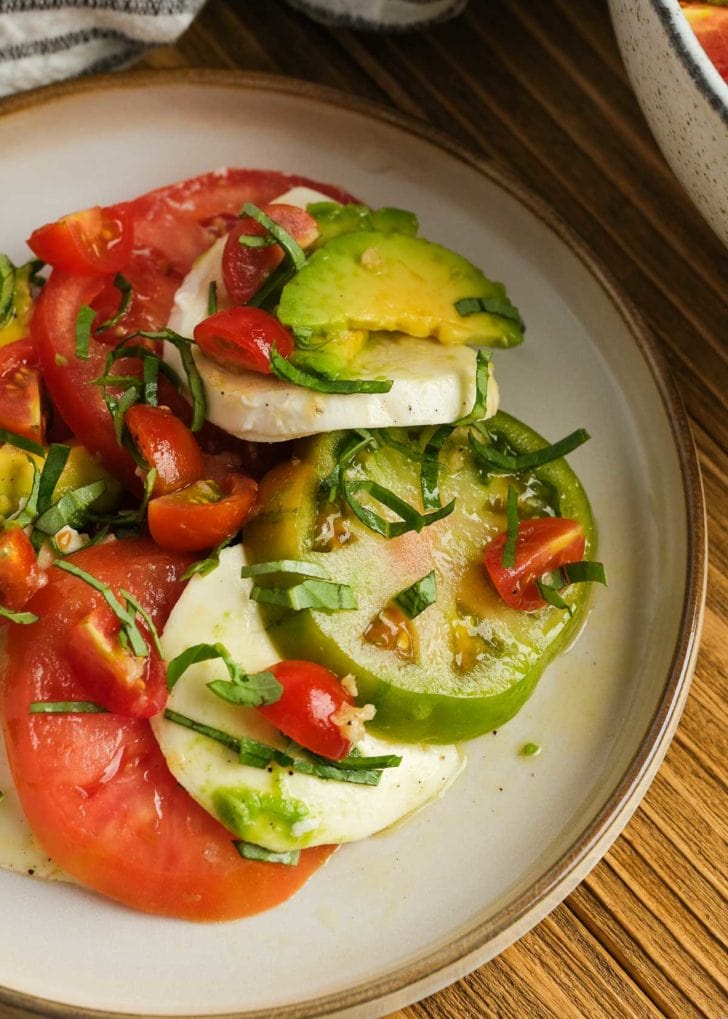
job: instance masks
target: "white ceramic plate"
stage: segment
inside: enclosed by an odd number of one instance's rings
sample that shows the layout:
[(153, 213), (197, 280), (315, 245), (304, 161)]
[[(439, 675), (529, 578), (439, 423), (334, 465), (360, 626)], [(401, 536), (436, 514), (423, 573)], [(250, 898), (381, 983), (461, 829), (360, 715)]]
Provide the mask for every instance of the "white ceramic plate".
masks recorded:
[[(503, 406), (553, 440), (582, 425), (594, 438), (570, 458), (592, 499), (611, 586), (595, 592), (589, 625), (574, 647), (550, 667), (530, 702), (512, 723), (472, 744), (468, 770), (444, 799), (400, 829), (340, 851), (291, 902), (258, 918), (221, 926), (199, 926), (135, 914), (73, 886), (40, 882), (0, 872), (0, 1001), (55, 1015), (79, 1016), (86, 1010), (165, 1015), (378, 1015), (443, 986), (499, 952), (545, 915), (592, 868), (632, 813), (664, 754), (682, 706), (696, 647), (703, 590), (703, 517), (697, 466), (683, 413), (650, 342), (597, 265), (557, 219), (511, 181), (429, 131), (349, 98), (297, 83), (234, 74), (194, 72), (180, 75), (101, 79), (16, 99), (0, 118), (0, 194), (5, 196), (1, 247), (20, 259), (30, 229), (69, 210), (126, 197), (225, 164), (282, 169), (341, 184), (373, 205), (397, 205), (418, 211), (425, 236), (455, 247), (505, 283), (528, 323), (526, 344), (495, 355)], [(543, 744), (540, 758), (523, 758), (517, 751), (527, 740)]]

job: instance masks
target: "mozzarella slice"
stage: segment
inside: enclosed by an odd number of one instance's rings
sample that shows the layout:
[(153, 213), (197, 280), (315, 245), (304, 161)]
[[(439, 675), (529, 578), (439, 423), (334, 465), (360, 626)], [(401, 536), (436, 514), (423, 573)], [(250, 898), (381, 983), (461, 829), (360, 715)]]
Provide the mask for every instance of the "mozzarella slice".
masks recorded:
[[(158, 715), (151, 724), (171, 772), (192, 797), (240, 838), (277, 851), (358, 840), (389, 827), (443, 793), (464, 767), (464, 757), (456, 746), (399, 745), (368, 734), (358, 745), (362, 755), (401, 754), (401, 766), (384, 770), (378, 787), (314, 778), (274, 764), (261, 770), (240, 764), (236, 755), (226, 747)], [(248, 672), (261, 671), (280, 659), (262, 625), (256, 603), (249, 601), (250, 580), (240, 578), (240, 569), (245, 561), (241, 546), (222, 551), (219, 567), (206, 577), (194, 577), (172, 612), (161, 639), (165, 656), (170, 659), (197, 642), (221, 642)], [(211, 680), (229, 678), (220, 661), (194, 664), (177, 680), (167, 708), (239, 738), (246, 737), (283, 749), (287, 741), (256, 711), (230, 705), (206, 689)]]
[[(370, 339), (349, 376), (353, 378), (385, 378), (394, 380), (390, 392), (382, 394), (322, 394), (255, 372), (230, 373), (192, 349), (206, 391), (208, 419), (231, 434), (250, 441), (276, 442), (344, 428), (412, 427), (450, 422), (469, 413), (476, 397), (476, 351), (470, 347), (441, 345), (437, 341), (390, 334), (376, 334)], [(223, 236), (199, 258), (177, 292), (168, 325), (183, 336), (192, 336), (196, 325), (207, 316), (209, 285), (216, 282), (218, 311), (231, 306), (222, 275)], [(331, 199), (311, 189), (296, 186), (275, 201), (304, 207), (311, 202)], [(492, 416), (498, 408), (498, 389), (491, 369), (486, 416)], [(165, 343), (165, 359), (185, 378), (179, 355), (174, 347)]]

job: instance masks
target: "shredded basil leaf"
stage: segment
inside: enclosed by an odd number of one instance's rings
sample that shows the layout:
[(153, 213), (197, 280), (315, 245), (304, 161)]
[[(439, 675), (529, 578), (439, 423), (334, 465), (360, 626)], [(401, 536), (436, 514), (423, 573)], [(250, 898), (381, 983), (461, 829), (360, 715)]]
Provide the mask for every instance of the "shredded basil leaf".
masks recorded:
[(518, 310), (503, 291), (503, 293), (497, 293), (489, 297), (474, 297), (460, 299), (454, 303), (455, 310), (463, 317), (483, 312), (512, 321), (517, 324), (520, 329), (525, 330), (525, 325)]
[(91, 329), (97, 313), (90, 307), (84, 304), (80, 308), (76, 317), (75, 330), (75, 353), (77, 358), (82, 359), (89, 359), (90, 355), (90, 351)]
[(529, 469), (534, 469), (566, 455), (590, 439), (590, 435), (583, 429), (579, 429), (555, 443), (537, 450), (517, 456), (510, 456), (501, 452), (492, 446), (487, 446), (480, 442), (471, 434), (469, 438), (470, 445), (477, 458), (484, 462), (489, 468), (505, 473), (517, 474)]
[(131, 284), (121, 273), (117, 273), (113, 280), (113, 284), (120, 292), (121, 296), (118, 308), (114, 315), (97, 327), (96, 332), (100, 332), (116, 326), (126, 315), (130, 307), (133, 295), (133, 290)]
[(565, 580), (565, 583), (573, 583), (596, 582), (606, 586), (607, 582), (605, 569), (602, 563), (595, 561), (581, 561), (563, 565), (560, 569)]
[(35, 623), (39, 620), (38, 616), (30, 612), (14, 612), (0, 604), (0, 617), (4, 618), (17, 624), (27, 625)]
[(218, 659), (222, 660), (230, 677), (230, 681), (215, 680), (207, 684), (212, 692), (226, 701), (236, 704), (251, 707), (274, 703), (279, 700), (283, 689), (281, 685), (269, 671), (252, 674), (245, 673), (233, 659), (225, 646), (219, 643), (207, 644), (202, 643), (190, 647), (170, 661), (167, 666), (167, 686), (170, 691), (184, 672), (193, 664), (203, 661)]
[(115, 403), (115, 406), (112, 414), (115, 434), (117, 441), (120, 445), (123, 443), (124, 429), (124, 418), (126, 411), (130, 409), (138, 400), (138, 390), (134, 387), (129, 387)]
[(299, 863), (300, 854), (300, 850), (295, 850), (280, 852), (276, 852), (268, 850), (263, 847), (247, 842), (237, 840), (232, 842), (240, 856), (246, 859), (263, 862), (274, 863), (290, 866), (295, 866)]
[(207, 412), (207, 404), (204, 386), (191, 349), (195, 341), (168, 329), (155, 332), (149, 331), (141, 331), (137, 334), (146, 338), (156, 340), (163, 340), (172, 344), (178, 351), (187, 379), (187, 386), (192, 401), (193, 413), (190, 428), (193, 432), (199, 431), (205, 421)]
[(568, 611), (571, 616), (574, 611), (574, 606), (570, 605), (562, 596), (557, 588), (543, 580), (542, 578), (536, 578), (536, 585), (540, 595), (546, 602), (556, 608)]
[(149, 649), (136, 623), (136, 613), (132, 613), (122, 605), (110, 587), (91, 574), (70, 562), (64, 561), (55, 561), (54, 566), (72, 575), (86, 583), (101, 594), (122, 625), (122, 631), (128, 639), (135, 657), (148, 657)]
[(154, 407), (158, 407), (158, 383), (160, 364), (160, 360), (155, 356), (144, 356), (142, 363), (143, 393), (143, 399), (146, 404)]
[(356, 609), (357, 604), (352, 591), (348, 585), (336, 583), (328, 580), (306, 579), (290, 587), (261, 587), (255, 584), (250, 591), (250, 598), (255, 601), (299, 611), (307, 608), (325, 612), (333, 612)]
[(221, 551), (232, 544), (236, 536), (234, 535), (227, 538), (212, 550), (209, 556), (192, 564), (182, 575), (181, 580), (187, 580), (195, 575), (206, 576), (219, 566)]
[(243, 207), (242, 213), (249, 216), (259, 223), (275, 241), (283, 248), (284, 252), (291, 262), (295, 270), (300, 269), (306, 261), (306, 257), (302, 249), (290, 234), (255, 205), (248, 202)]
[(208, 317), (217, 313), (218, 305), (217, 282), (213, 280), (208, 284), (207, 313)]
[(509, 485), (507, 499), (507, 522), (506, 541), (503, 548), (502, 561), (503, 568), (510, 569), (515, 566), (516, 558), (516, 549), (518, 534), (518, 494), (515, 486)]
[(168, 708), (164, 712), (164, 718), (174, 723), (205, 736), (227, 747), (237, 753), (240, 753), (240, 741), (235, 737), (229, 734), (183, 715)]
[(55, 488), (63, 471), (71, 451), (69, 446), (60, 444), (51, 444), (44, 462), (40, 477), (37, 512), (42, 514), (51, 507)]
[(246, 565), (241, 568), (240, 578), (245, 578), (276, 573), (295, 574), (313, 578), (328, 580), (328, 575), (322, 567), (315, 563), (310, 563), (298, 560), (279, 560)]
[(131, 510), (123, 510), (119, 513), (110, 515), (95, 514), (89, 513), (89, 519), (97, 523), (104, 523), (117, 528), (135, 528), (140, 525), (144, 517), (153, 489), (157, 474), (156, 468), (150, 468), (144, 480), (144, 492), (143, 497), (137, 509)]
[(303, 369), (296, 366), (280, 355), (274, 344), (270, 351), (270, 362), (272, 373), (280, 380), (317, 392), (337, 394), (372, 393), (385, 393), (390, 391), (393, 384), (392, 380), (372, 380), (335, 378), (327, 373), (310, 368)]
[(30, 493), (24, 506), (18, 509), (5, 520), (2, 526), (2, 530), (6, 530), (14, 527), (25, 527), (33, 523), (37, 516), (37, 509), (40, 487), (40, 472), (34, 460), (29, 455), (27, 458), (33, 470), (33, 479)]
[(155, 650), (160, 658), (165, 658), (161, 647), (159, 633), (157, 628), (153, 620), (148, 612), (130, 592), (124, 588), (120, 588), (119, 593), (125, 600), (137, 616), (141, 618), (145, 625), (150, 635), (151, 640)]
[(30, 703), (29, 710), (29, 714), (65, 714), (108, 713), (106, 709), (97, 703), (88, 701), (36, 701)]
[(275, 245), (278, 242), (270, 236), (250, 235), (241, 235), (238, 239), (238, 243), (245, 247), (252, 248), (263, 248)]
[(456, 424), (460, 426), (466, 425), (484, 418), (487, 412), (487, 401), (490, 372), (490, 363), (492, 356), (491, 352), (480, 348), (477, 353), (476, 366), (476, 394), (473, 407), (468, 415), (458, 420)]
[(422, 453), (420, 476), (420, 485), (424, 509), (438, 509), (441, 505), (441, 498), (439, 488), (439, 482), (440, 454), (442, 447), (454, 429), (453, 425), (446, 424), (438, 427), (428, 441)]
[(9, 323), (13, 318), (15, 311), (15, 278), (16, 268), (6, 254), (0, 254), (0, 329)]
[(48, 535), (54, 535), (64, 527), (68, 526), (77, 529), (88, 520), (88, 511), (93, 504), (106, 490), (106, 484), (102, 479), (64, 494), (61, 499), (39, 516), (35, 523), (36, 529)]
[(18, 448), (42, 457), (44, 457), (46, 452), (43, 445), (31, 439), (8, 430), (0, 428), (0, 443), (8, 443)]
[(394, 601), (409, 619), (413, 619), (437, 601), (437, 593), (435, 571), (432, 571), (395, 596)]

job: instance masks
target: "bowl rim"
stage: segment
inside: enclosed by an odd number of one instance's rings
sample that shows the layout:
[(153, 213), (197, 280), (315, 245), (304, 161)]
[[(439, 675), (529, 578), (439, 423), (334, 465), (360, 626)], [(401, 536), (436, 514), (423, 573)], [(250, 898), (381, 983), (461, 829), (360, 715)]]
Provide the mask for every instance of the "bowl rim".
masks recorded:
[[(684, 707), (696, 661), (703, 618), (707, 577), (706, 514), (699, 463), (685, 407), (658, 341), (613, 276), (572, 226), (508, 170), (455, 141), (442, 131), (397, 110), (327, 86), (285, 76), (234, 69), (168, 68), (83, 77), (46, 86), (0, 101), (0, 122), (26, 111), (94, 91), (142, 89), (157, 86), (187, 86), (242, 89), (302, 98), (355, 113), (390, 125), (448, 153), (483, 176), (522, 204), (566, 245), (612, 302), (645, 362), (665, 412), (683, 479), (680, 494), (686, 517), (686, 569), (682, 608), (673, 651), (661, 696), (643, 736), (623, 774), (599, 810), (570, 847), (536, 881), (492, 917), (479, 921), (422, 957), (362, 983), (297, 1003), (235, 1013), (180, 1015), (173, 1019), (302, 1019), (335, 1015), (359, 1019), (406, 1005), (453, 982), (494, 957), (538, 923), (581, 882), (611, 846), (636, 809), (665, 756)], [(133, 1014), (66, 1004), (0, 986), (0, 1005), (10, 1005), (24, 1014), (68, 1019), (133, 1019)], [(146, 1019), (171, 1019), (149, 1013)]]
[(728, 86), (709, 57), (680, 7), (678, 0), (649, 0), (661, 24), (681, 63), (700, 92), (728, 126)]

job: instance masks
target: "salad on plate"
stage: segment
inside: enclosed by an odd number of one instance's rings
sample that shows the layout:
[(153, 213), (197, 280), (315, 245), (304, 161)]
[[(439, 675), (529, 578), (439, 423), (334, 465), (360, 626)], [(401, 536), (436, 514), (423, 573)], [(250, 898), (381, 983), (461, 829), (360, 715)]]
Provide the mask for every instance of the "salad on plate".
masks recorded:
[(526, 701), (547, 663), (574, 638), (586, 615), (589, 582), (604, 581), (587, 494), (563, 458), (589, 438), (581, 427), (551, 443), (501, 409), (491, 352), (521, 343), (525, 326), (507, 291), (465, 257), (422, 235), (413, 211), (366, 206), (339, 188), (281, 172), (226, 169), (158, 189), (129, 202), (72, 213), (33, 231), (25, 265), (0, 255), (0, 605), (5, 633), (0, 695), (0, 866), (73, 880), (134, 909), (196, 921), (233, 920), (273, 907), (293, 894), (338, 846), (386, 830), (441, 796), (465, 766), (464, 743), (504, 725)]

